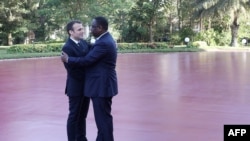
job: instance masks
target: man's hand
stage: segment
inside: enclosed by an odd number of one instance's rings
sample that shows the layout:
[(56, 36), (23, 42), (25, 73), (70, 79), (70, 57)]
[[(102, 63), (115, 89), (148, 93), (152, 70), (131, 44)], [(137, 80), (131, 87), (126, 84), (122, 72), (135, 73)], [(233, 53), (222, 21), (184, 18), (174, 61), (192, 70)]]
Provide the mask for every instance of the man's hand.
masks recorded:
[(68, 58), (69, 58), (67, 53), (63, 52), (62, 51), (61, 57), (61, 61), (67, 63), (68, 63)]

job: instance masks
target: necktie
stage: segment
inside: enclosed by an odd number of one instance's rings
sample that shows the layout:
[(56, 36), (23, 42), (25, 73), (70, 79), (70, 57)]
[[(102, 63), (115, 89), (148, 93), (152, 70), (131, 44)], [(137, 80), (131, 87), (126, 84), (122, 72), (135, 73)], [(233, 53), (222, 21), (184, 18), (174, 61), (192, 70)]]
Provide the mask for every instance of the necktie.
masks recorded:
[(80, 43), (82, 42), (78, 42), (77, 44), (79, 51), (80, 49), (83, 53), (86, 52), (86, 49), (83, 44)]
[(81, 47), (81, 43), (79, 41), (77, 44), (78, 47)]
[(76, 46), (77, 44), (76, 49), (80, 51), (81, 49), (82, 51), (82, 47), (80, 42), (76, 43)]

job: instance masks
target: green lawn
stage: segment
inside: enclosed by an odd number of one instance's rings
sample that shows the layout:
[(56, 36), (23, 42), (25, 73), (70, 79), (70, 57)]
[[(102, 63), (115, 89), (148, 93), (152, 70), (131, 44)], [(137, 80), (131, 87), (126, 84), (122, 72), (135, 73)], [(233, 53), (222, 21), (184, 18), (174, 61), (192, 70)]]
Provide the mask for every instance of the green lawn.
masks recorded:
[(6, 49), (0, 49), (0, 60), (5, 59), (12, 59), (25, 58), (29, 58), (44, 57), (59, 56), (60, 54), (60, 52), (43, 53), (27, 53), (11, 54), (6, 52)]
[[(164, 53), (169, 52), (193, 52), (210, 51), (246, 51), (250, 51), (250, 48), (248, 47), (223, 47), (219, 46), (215, 47), (211, 47), (195, 48), (196, 47), (189, 48), (185, 46), (177, 46), (173, 48), (168, 48), (144, 49), (138, 49), (120, 50), (118, 48), (118, 52), (121, 53), (151, 53), (160, 52)], [(15, 54), (7, 53), (6, 51), (6, 47), (4, 47), (0, 46), (0, 60), (6, 59), (10, 59), (27, 58), (45, 57), (60, 56), (61, 53), (59, 52), (41, 53), (13, 53)]]
[[(0, 51), (0, 60), (5, 59), (10, 59), (27, 58), (43, 57), (47, 57), (58, 56), (62, 53), (58, 52), (42, 53), (7, 53), (5, 48), (1, 48)], [(136, 49), (122, 50), (118, 50), (119, 53), (147, 53), (164, 52), (191, 52), (202, 51), (201, 49), (195, 48), (180, 47), (177, 47), (173, 48), (169, 48), (159, 49), (161, 48), (155, 49)]]

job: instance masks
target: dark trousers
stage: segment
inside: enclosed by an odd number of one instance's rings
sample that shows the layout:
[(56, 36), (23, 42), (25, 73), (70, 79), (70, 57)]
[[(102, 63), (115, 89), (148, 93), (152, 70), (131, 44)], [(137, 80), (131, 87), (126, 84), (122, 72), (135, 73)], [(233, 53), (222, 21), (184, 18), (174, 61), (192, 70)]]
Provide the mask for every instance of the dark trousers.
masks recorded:
[(98, 131), (96, 141), (114, 141), (113, 132), (113, 118), (111, 114), (112, 97), (106, 98), (98, 97), (94, 97), (96, 98), (91, 98), (93, 105), (94, 114), (95, 120), (97, 127)]
[(67, 129), (68, 141), (87, 141), (86, 134), (86, 119), (89, 107), (89, 105), (90, 99), (86, 97), (82, 96), (77, 96), (73, 97), (69, 97), (69, 112), (67, 122)]

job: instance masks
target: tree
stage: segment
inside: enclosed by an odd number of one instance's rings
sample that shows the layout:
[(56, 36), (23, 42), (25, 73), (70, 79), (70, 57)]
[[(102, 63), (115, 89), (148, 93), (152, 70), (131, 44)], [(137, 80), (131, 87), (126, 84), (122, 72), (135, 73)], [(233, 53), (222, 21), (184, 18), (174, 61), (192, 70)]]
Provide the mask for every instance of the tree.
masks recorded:
[(50, 39), (50, 35), (58, 32), (59, 33), (58, 37), (59, 36), (63, 38), (66, 34), (65, 33), (60, 31), (64, 31), (64, 28), (67, 22), (71, 20), (76, 19), (83, 21), (83, 23), (87, 21), (88, 17), (87, 16), (88, 12), (87, 12), (90, 1), (91, 0), (41, 0), (40, 3), (33, 20), (36, 24), (35, 32), (38, 38), (37, 39), (41, 41), (51, 40)]
[(127, 33), (133, 36), (134, 36), (137, 41), (146, 41), (153, 42), (154, 40), (154, 36), (156, 29), (156, 27), (158, 20), (164, 18), (164, 9), (169, 5), (168, 2), (170, 1), (166, 0), (138, 0), (132, 7), (130, 11), (129, 12), (129, 30), (131, 30)]
[(230, 46), (234, 46), (232, 47), (238, 46), (237, 39), (238, 41), (238, 31), (240, 24), (240, 17), (247, 13), (246, 8), (249, 7), (249, 4), (246, 4), (250, 1), (248, 0), (218, 0), (214, 1), (206, 0), (196, 0), (194, 5), (196, 6), (194, 8), (196, 12), (193, 14), (197, 15), (195, 17), (203, 18), (208, 17), (212, 18), (214, 16), (218, 16), (222, 17), (224, 16), (228, 16), (231, 18), (228, 20), (228, 24), (230, 24), (231, 34), (231, 41)]
[(0, 3), (0, 31), (1, 31), (7, 35), (8, 45), (12, 45), (13, 44), (13, 40), (12, 35), (16, 33), (21, 29), (23, 30), (27, 30), (23, 24), (24, 22), (25, 24), (25, 19), (23, 19), (23, 15), (27, 13), (28, 12), (26, 8), (25, 10), (24, 3), (27, 1), (23, 0), (18, 1), (14, 0), (2, 0)]
[(90, 0), (46, 0), (46, 2), (45, 2), (39, 6), (37, 14), (37, 23), (39, 28), (37, 28), (36, 32), (43, 36), (43, 40), (49, 40), (49, 35), (56, 31), (54, 30), (64, 31), (64, 28), (67, 22), (71, 20), (76, 19), (81, 20), (84, 24), (88, 24), (90, 23), (92, 18), (96, 16), (100, 16), (101, 15), (107, 17), (111, 22), (113, 18), (116, 10), (121, 8), (121, 1), (127, 1), (125, 0), (94, 0), (96, 1)]

